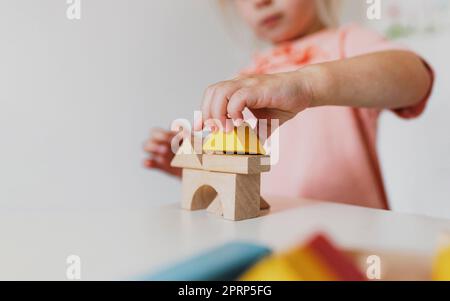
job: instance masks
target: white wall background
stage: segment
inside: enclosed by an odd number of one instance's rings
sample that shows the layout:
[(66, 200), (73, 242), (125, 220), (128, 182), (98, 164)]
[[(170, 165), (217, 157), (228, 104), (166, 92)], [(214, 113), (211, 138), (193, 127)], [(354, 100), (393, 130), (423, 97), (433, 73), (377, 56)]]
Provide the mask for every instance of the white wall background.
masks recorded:
[[(181, 191), (176, 179), (142, 169), (142, 144), (152, 126), (168, 127), (173, 118), (192, 117), (193, 110), (198, 108), (204, 88), (209, 84), (232, 74), (246, 63), (250, 49), (238, 46), (225, 29), (211, 0), (83, 0), (82, 19), (76, 22), (65, 19), (66, 0), (0, 0), (0, 210), (44, 209), (48, 210), (123, 207), (144, 207), (177, 200)], [(437, 68), (438, 84), (427, 114), (418, 121), (404, 122), (386, 113), (381, 121), (380, 150), (389, 193), (395, 210), (450, 217), (450, 138), (447, 132), (450, 90), (447, 83), (450, 78), (448, 52), (450, 45), (440, 37), (420, 38), (406, 42), (418, 47)], [(352, 5), (349, 14), (360, 12), (356, 5)]]
[(426, 111), (420, 118), (409, 121), (402, 120), (389, 113), (383, 114), (380, 123), (379, 150), (387, 189), (393, 209), (398, 211), (450, 218), (450, 84), (450, 33), (446, 31), (426, 36), (417, 36), (406, 39), (400, 41), (422, 55), (435, 68), (436, 78), (434, 92), (430, 100)]
[(248, 54), (237, 48), (210, 0), (82, 0), (82, 20), (69, 22), (66, 17), (66, 0), (0, 0), (0, 209), (35, 208), (64, 209), (133, 206), (145, 206), (179, 199), (179, 186), (175, 179), (142, 169), (144, 155), (141, 149), (151, 127), (156, 126), (168, 127), (175, 118), (193, 118), (193, 110), (198, 108), (204, 88), (210, 84), (236, 72), (244, 63)]

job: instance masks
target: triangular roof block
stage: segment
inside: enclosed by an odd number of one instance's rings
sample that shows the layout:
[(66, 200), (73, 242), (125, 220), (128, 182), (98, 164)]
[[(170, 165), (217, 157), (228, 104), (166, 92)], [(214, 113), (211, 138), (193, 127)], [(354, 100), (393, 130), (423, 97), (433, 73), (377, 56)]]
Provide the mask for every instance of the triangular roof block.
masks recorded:
[(203, 146), (203, 150), (208, 153), (244, 154), (261, 155), (266, 155), (265, 151), (253, 129), (247, 123), (241, 126), (228, 133), (222, 131), (218, 131), (211, 134), (207, 139)]
[[(191, 139), (184, 139), (180, 147), (171, 162), (172, 167), (184, 168), (197, 169), (202, 169), (202, 153), (201, 149), (196, 152), (192, 144), (192, 141), (196, 141), (194, 137), (191, 137)], [(195, 148), (198, 149), (198, 147)]]

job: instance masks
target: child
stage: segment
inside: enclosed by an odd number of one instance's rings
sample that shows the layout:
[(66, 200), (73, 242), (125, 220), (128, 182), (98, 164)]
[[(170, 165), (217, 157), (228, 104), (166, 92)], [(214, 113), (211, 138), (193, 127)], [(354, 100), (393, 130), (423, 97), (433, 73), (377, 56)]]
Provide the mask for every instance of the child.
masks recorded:
[[(262, 178), (262, 195), (271, 195), (326, 200), (374, 208), (389, 209), (376, 150), (377, 121), (381, 111), (388, 109), (403, 118), (415, 118), (423, 112), (433, 84), (433, 73), (426, 63), (415, 54), (386, 41), (375, 33), (355, 25), (331, 28), (334, 0), (226, 0), (232, 4), (258, 37), (272, 43), (274, 48), (258, 55), (252, 65), (235, 79), (218, 83), (209, 87), (206, 91), (202, 107), (204, 120), (211, 118), (219, 119), (229, 131), (231, 123), (226, 121), (228, 116), (236, 122), (242, 122), (244, 109), (249, 110), (258, 118), (269, 119), (279, 119), (282, 125), (280, 131), (279, 162)], [(180, 177), (181, 171), (169, 166), (172, 155), (169, 143), (174, 134), (157, 128), (144, 148), (152, 155), (145, 163), (147, 167), (159, 169)]]

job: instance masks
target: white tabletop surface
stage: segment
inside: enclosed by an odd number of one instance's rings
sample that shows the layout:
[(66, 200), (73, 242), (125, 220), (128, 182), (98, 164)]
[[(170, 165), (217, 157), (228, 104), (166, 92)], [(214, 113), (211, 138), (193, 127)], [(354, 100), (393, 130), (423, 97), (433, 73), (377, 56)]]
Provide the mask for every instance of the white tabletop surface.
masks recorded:
[(450, 230), (450, 221), (330, 203), (268, 198), (273, 207), (271, 213), (260, 218), (238, 222), (227, 221), (203, 211), (194, 212), (184, 211), (176, 204), (146, 210), (112, 210), (98, 211), (16, 212), (12, 211), (0, 213), (0, 280), (66, 280), (66, 257), (73, 254), (81, 257), (81, 276), (83, 280), (119, 280), (150, 273), (167, 264), (226, 242), (236, 240), (257, 242), (278, 250), (300, 243), (316, 231), (325, 231), (342, 247), (375, 250), (399, 251), (430, 256), (434, 251), (439, 234)]

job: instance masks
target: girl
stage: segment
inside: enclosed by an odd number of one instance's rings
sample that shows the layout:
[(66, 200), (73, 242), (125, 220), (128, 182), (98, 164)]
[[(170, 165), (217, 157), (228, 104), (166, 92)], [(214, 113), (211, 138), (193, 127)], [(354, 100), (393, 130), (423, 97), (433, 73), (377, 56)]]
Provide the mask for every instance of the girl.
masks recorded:
[[(423, 111), (432, 88), (433, 76), (431, 69), (420, 57), (385, 40), (375, 33), (356, 25), (348, 25), (333, 29), (335, 0), (224, 0), (232, 4), (258, 37), (274, 44), (273, 48), (258, 55), (251, 66), (235, 79), (214, 84), (206, 90), (202, 106), (204, 120), (212, 118), (220, 120), (228, 131), (231, 127), (227, 117), (239, 123), (244, 118), (243, 111), (250, 110), (257, 118), (278, 119), (283, 124), (280, 129), (279, 163), (268, 173), (262, 176), (262, 195), (272, 195), (326, 200), (375, 208), (389, 209), (376, 150), (377, 121), (381, 111), (390, 110), (402, 118), (418, 117)], [(180, 177), (181, 171), (170, 167), (170, 162), (173, 156), (170, 149), (170, 141), (174, 134), (160, 129), (155, 129), (144, 149), (152, 156), (145, 163), (147, 167), (159, 169)]]

